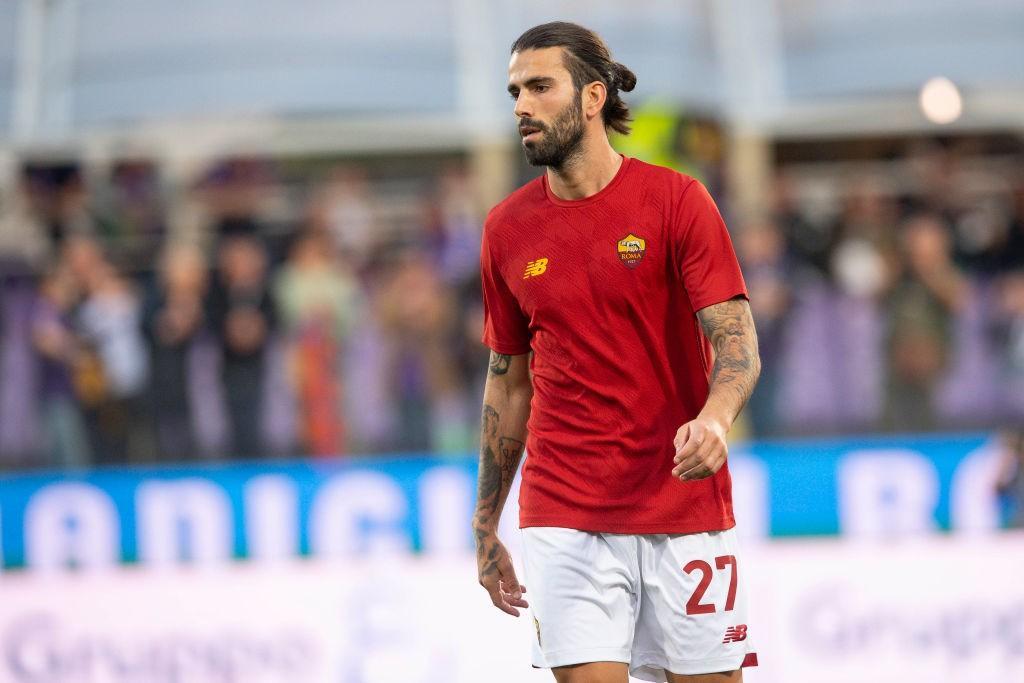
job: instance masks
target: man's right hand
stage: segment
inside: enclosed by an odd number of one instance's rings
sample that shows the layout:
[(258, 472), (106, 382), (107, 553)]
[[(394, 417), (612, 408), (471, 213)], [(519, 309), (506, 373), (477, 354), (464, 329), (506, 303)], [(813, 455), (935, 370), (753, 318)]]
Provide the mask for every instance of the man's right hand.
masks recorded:
[(516, 577), (509, 553), (494, 532), (477, 528), (475, 532), (479, 583), (489, 594), (493, 604), (504, 612), (519, 617), (519, 612), (516, 608), (529, 608), (528, 604), (522, 596), (526, 591), (526, 587), (520, 584)]

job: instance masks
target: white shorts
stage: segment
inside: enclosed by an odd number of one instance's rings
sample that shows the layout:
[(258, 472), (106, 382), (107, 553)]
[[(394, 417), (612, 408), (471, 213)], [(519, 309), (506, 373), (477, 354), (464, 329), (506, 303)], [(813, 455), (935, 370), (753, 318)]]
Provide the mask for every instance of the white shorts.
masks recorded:
[(734, 530), (680, 535), (632, 535), (588, 532), (556, 527), (523, 528), (524, 582), (536, 632), (532, 656), (533, 666), (544, 668), (599, 661), (628, 662), (630, 675), (644, 680), (666, 682), (666, 670), (679, 675), (728, 671), (758, 663), (748, 633), (746, 596)]

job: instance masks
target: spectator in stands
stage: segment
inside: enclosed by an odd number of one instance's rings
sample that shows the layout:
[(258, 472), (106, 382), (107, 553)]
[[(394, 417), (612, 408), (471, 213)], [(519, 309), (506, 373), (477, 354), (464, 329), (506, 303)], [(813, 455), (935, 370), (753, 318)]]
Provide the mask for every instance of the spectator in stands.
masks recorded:
[(776, 424), (775, 403), (781, 371), (780, 364), (783, 356), (787, 318), (792, 302), (790, 278), (793, 268), (787, 255), (785, 237), (773, 221), (749, 223), (738, 237), (738, 250), (749, 292), (751, 310), (758, 329), (759, 348), (762, 361), (762, 371), (758, 386), (748, 403), (745, 411), (756, 434), (763, 435), (771, 432)]
[(325, 182), (317, 188), (310, 204), (310, 221), (313, 226), (326, 234), (345, 261), (359, 271), (368, 264), (377, 249), (380, 234), (371, 186), (364, 172), (355, 167), (339, 166), (330, 170)]
[(38, 420), (33, 419), (48, 401), (34, 390), (45, 392), (49, 378), (36, 375), (39, 353), (32, 338), (33, 321), (41, 315), (41, 302), (35, 277), (54, 256), (46, 225), (33, 201), (31, 178), (23, 173), (15, 178), (11, 186), (5, 186), (0, 177), (0, 467), (13, 462), (30, 462), (42, 445), (52, 458), (54, 449), (60, 447), (53, 432), (40, 433), (46, 426), (47, 415), (41, 413)]
[(994, 295), (989, 328), (990, 341), (998, 359), (999, 382), (1001, 393), (998, 404), (1007, 418), (1018, 419), (1024, 417), (1024, 268), (1008, 272), (999, 277), (993, 289)]
[(104, 248), (108, 248), (119, 237), (111, 229), (110, 224), (100, 220), (94, 209), (91, 192), (79, 167), (73, 164), (55, 167), (51, 172), (55, 182), (50, 225), (55, 244), (60, 244), (63, 240), (76, 236), (90, 237), (99, 240)]
[[(954, 140), (934, 138), (913, 140), (907, 145), (904, 158), (905, 180), (911, 184), (912, 192), (901, 197), (901, 207), (907, 214), (926, 212), (932, 213), (951, 224), (955, 216), (969, 201), (968, 184), (963, 182), (964, 178), (960, 151)], [(958, 246), (953, 242), (954, 256)]]
[(484, 382), (486, 378), (489, 350), (482, 342), (484, 327), (484, 314), (480, 292), (482, 287), (481, 280), (477, 277), (461, 283), (455, 293), (457, 305), (456, 333), (453, 346), (456, 351), (455, 358), (458, 365), (461, 386), (469, 388), (466, 392), (466, 405), (474, 408), (482, 404)]
[(21, 175), (13, 187), (5, 192), (0, 192), (0, 272), (5, 273), (32, 268), (41, 269), (48, 258), (54, 254), (47, 234), (46, 227), (37, 212), (33, 210), (29, 195), (29, 179)]
[(296, 393), (300, 407), (301, 437), (306, 451), (315, 455), (335, 455), (345, 452), (345, 425), (343, 420), (342, 397), (341, 354), (356, 317), (357, 285), (353, 275), (335, 256), (335, 249), (328, 235), (320, 231), (309, 231), (297, 240), (275, 283), (275, 295), (283, 325), (283, 331), (290, 346), (290, 364)]
[(830, 270), (829, 258), (832, 235), (830, 226), (824, 221), (809, 220), (799, 208), (792, 181), (784, 175), (778, 174), (772, 188), (772, 219), (785, 236), (791, 263), (801, 271), (797, 276), (817, 279), (828, 274)]
[(1009, 272), (1000, 278), (996, 290), (993, 331), (996, 333), (997, 347), (1003, 350), (1003, 368), (1005, 372), (1020, 375), (1024, 374), (1024, 269)]
[(1010, 528), (1024, 528), (1024, 430), (1020, 429), (1006, 430), (1000, 439), (1002, 447), (996, 483), (996, 494), (1004, 498), (1010, 513), (1007, 523)]
[(1008, 237), (1007, 231), (1010, 226), (1010, 221), (1004, 203), (997, 197), (980, 198), (956, 213), (952, 220), (955, 248), (955, 261), (969, 274), (983, 276), (996, 272), (1005, 260), (1004, 248)]
[[(423, 205), (424, 217), (423, 221), (427, 250), (440, 277), (450, 289), (454, 299), (451, 337), (448, 342), (448, 353), (456, 373), (454, 380), (459, 388), (453, 392), (450, 406), (444, 409), (447, 417), (438, 417), (439, 424), (453, 426), (440, 428), (451, 435), (452, 443), (445, 448), (455, 451), (458, 447), (460, 425), (470, 415), (475, 415), (481, 402), (488, 350), (482, 343), (482, 308), (480, 296), (479, 264), (482, 224), (474, 202), (475, 196), (472, 180), (463, 167), (451, 166), (439, 175), (436, 190), (427, 197)], [(454, 395), (460, 396), (461, 404), (455, 402)]]
[(111, 171), (106, 207), (108, 211), (110, 230), (116, 237), (119, 253), (134, 264), (156, 265), (165, 233), (164, 213), (159, 190), (159, 180), (155, 164), (142, 160), (125, 160), (116, 163)]
[(999, 267), (1004, 270), (1024, 270), (1024, 183), (1017, 188), (1013, 198), (1014, 211), (1007, 231), (1004, 244), (1000, 250), (1001, 254)]
[(219, 248), (217, 270), (209, 302), (209, 316), (212, 328), (219, 339), (223, 353), (222, 378), (230, 422), (231, 454), (238, 459), (260, 457), (264, 451), (263, 425), (264, 379), (268, 347), (275, 324), (275, 319), (269, 284), (268, 264), (264, 246), (255, 236), (239, 233), (226, 237)]
[(842, 215), (834, 231), (830, 262), (832, 276), (842, 292), (855, 297), (864, 298), (876, 297), (891, 287), (893, 274), (897, 271), (898, 256), (895, 241), (896, 229), (899, 223), (896, 202), (881, 193), (881, 183), (877, 178), (867, 177), (854, 182), (846, 199)]
[(431, 254), (440, 275), (444, 280), (457, 286), (463, 282), (475, 280), (478, 275), (482, 225), (474, 206), (474, 195), (470, 180), (462, 169), (453, 166), (440, 175), (436, 192), (428, 196), (423, 206), (424, 218), (422, 222), (428, 249)]
[(382, 277), (375, 301), (383, 332), (391, 346), (392, 356), (391, 380), (398, 409), (400, 428), (398, 448), (419, 449), (426, 445), (439, 452), (464, 452), (471, 442), (466, 411), (451, 349), (453, 337), (460, 333), (456, 326), (455, 301), (452, 291), (426, 257), (416, 249), (406, 248)]
[(202, 252), (190, 244), (173, 244), (167, 248), (161, 259), (157, 285), (146, 305), (144, 325), (149, 347), (152, 371), (149, 394), (149, 407), (157, 453), (161, 460), (179, 461), (196, 458), (197, 448), (190, 393), (189, 357), (194, 343), (205, 323), (204, 303), (208, 278), (207, 267)]
[(80, 467), (89, 464), (91, 457), (85, 425), (75, 392), (73, 371), (79, 351), (79, 343), (75, 335), (71, 313), (76, 294), (71, 274), (65, 268), (55, 267), (44, 276), (40, 285), (38, 298), (33, 308), (31, 323), (32, 342), (38, 358), (38, 408), (44, 442), (45, 464), (52, 467)]
[(245, 158), (231, 158), (219, 162), (211, 168), (195, 189), (211, 219), (217, 236), (223, 238), (236, 235), (258, 235), (261, 231), (261, 218), (277, 200), (278, 196), (273, 163), (268, 159)]
[(148, 449), (142, 417), (145, 391), (149, 372), (149, 356), (141, 328), (141, 306), (139, 298), (132, 285), (120, 275), (104, 256), (97, 243), (92, 238), (75, 236), (67, 239), (65, 252), (67, 263), (84, 295), (76, 313), (76, 328), (86, 350), (79, 355), (76, 373), (82, 398), (89, 407), (87, 414), (93, 457), (99, 463), (127, 463), (130, 456), (141, 457)]
[(910, 217), (901, 230), (901, 272), (886, 301), (888, 322), (887, 344), (889, 364), (886, 421), (889, 429), (917, 431), (937, 428), (933, 403), (935, 386), (945, 370), (951, 353), (951, 326), (968, 293), (965, 280), (953, 263), (951, 243), (948, 228), (936, 214), (923, 213)]

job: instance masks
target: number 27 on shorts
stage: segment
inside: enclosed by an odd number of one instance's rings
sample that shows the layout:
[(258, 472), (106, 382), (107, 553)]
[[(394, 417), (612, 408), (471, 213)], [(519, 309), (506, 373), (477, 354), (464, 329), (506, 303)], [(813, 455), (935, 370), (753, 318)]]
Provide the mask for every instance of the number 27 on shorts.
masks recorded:
[[(711, 565), (704, 560), (696, 559), (686, 564), (683, 569), (685, 573), (690, 574), (696, 571), (701, 572), (701, 577), (696, 588), (686, 604), (686, 615), (708, 614), (716, 612), (716, 604), (701, 602), (712, 580), (713, 572)], [(728, 566), (731, 570), (729, 587), (723, 611), (730, 611), (734, 608), (737, 586), (737, 577), (736, 558), (732, 554), (714, 558), (717, 569), (722, 570)]]

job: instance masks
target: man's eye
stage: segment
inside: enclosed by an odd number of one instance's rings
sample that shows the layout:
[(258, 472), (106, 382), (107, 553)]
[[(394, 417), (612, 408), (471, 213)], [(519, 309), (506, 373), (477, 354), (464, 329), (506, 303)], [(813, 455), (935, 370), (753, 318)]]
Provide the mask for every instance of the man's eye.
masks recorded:
[(544, 85), (539, 85), (535, 87), (535, 91), (538, 92), (544, 92), (549, 89), (550, 86)]

